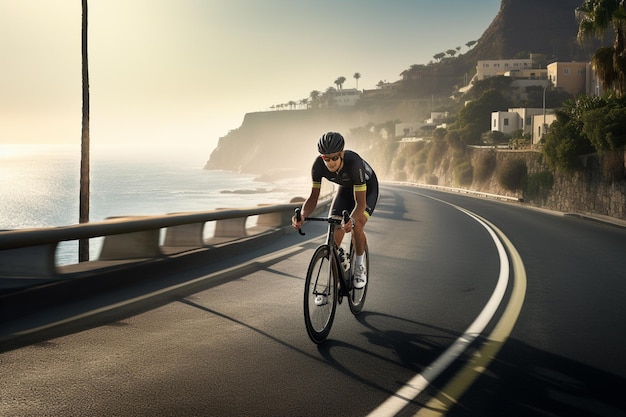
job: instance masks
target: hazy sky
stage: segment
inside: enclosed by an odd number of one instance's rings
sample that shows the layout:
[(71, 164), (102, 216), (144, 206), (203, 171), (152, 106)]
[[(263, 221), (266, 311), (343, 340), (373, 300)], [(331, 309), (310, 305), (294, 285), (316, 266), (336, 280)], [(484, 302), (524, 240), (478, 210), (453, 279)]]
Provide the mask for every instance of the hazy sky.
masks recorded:
[[(92, 147), (151, 144), (158, 149), (210, 154), (219, 137), (240, 126), (245, 113), (266, 110), (273, 105), (306, 99), (313, 90), (326, 91), (340, 75), (347, 78), (344, 88), (355, 88), (354, 72), (360, 72), (359, 89), (373, 89), (380, 80), (397, 81), (401, 72), (414, 64), (427, 64), (435, 54), (461, 46), (464, 53), (466, 43), (479, 38), (498, 12), (501, 0), (89, 0), (89, 56)], [(81, 143), (81, 8), (79, 0), (0, 0), (0, 143)]]

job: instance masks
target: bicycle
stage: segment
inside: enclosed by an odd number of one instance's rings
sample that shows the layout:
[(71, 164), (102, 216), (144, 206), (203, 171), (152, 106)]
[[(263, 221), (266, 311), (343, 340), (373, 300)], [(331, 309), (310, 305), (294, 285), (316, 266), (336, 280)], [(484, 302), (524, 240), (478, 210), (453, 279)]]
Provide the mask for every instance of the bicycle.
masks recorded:
[[(321, 245), (315, 250), (308, 267), (305, 283), (304, 302), (304, 315), (307, 332), (313, 342), (319, 344), (325, 341), (332, 327), (337, 305), (342, 303), (343, 297), (347, 297), (350, 310), (356, 317), (362, 310), (364, 305), (370, 278), (362, 289), (354, 288), (352, 284), (352, 272), (354, 268), (354, 240), (351, 239), (349, 253), (342, 255), (343, 249), (336, 244), (334, 237), (336, 227), (342, 223), (342, 219), (330, 217), (307, 217), (306, 221), (323, 221), (329, 224), (325, 243)], [(369, 260), (368, 249), (366, 244), (364, 263), (369, 274)], [(344, 210), (342, 214), (344, 222), (351, 221), (350, 214)], [(296, 218), (299, 222), (301, 218), (300, 209), (296, 209)], [(300, 235), (306, 235), (303, 231), (299, 230)]]

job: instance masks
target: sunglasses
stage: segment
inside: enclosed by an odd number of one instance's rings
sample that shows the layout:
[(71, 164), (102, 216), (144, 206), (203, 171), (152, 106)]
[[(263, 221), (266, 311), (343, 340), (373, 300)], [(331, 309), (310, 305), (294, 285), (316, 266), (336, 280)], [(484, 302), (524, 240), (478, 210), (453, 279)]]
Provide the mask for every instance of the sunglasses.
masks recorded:
[(339, 155), (329, 156), (321, 155), (321, 157), (325, 162), (336, 161), (342, 157)]

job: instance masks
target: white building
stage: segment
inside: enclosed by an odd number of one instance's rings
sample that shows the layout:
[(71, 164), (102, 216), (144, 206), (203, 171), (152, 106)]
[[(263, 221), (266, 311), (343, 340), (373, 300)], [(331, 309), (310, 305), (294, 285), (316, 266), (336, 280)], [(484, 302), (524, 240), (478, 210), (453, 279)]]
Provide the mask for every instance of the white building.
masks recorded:
[(414, 125), (409, 123), (399, 123), (395, 124), (395, 137), (403, 137), (414, 136), (416, 131)]
[(549, 132), (550, 126), (556, 119), (556, 115), (553, 113), (547, 113), (544, 115), (533, 115), (533, 121), (532, 144), (538, 144), (541, 140), (545, 134)]
[(509, 59), (507, 60), (480, 60), (477, 62), (475, 79), (480, 81), (494, 76), (503, 75), (511, 71), (516, 71), (530, 69), (533, 65), (533, 59)]
[(532, 138), (532, 143), (536, 145), (547, 131), (548, 127), (555, 120), (554, 109), (532, 108), (512, 108), (507, 111), (492, 112), (491, 121), (491, 130), (501, 132), (509, 135), (518, 130), (522, 130), (526, 134), (530, 134)]
[(361, 91), (354, 89), (341, 89), (334, 92), (333, 98), (335, 105), (340, 106), (354, 106), (361, 96)]

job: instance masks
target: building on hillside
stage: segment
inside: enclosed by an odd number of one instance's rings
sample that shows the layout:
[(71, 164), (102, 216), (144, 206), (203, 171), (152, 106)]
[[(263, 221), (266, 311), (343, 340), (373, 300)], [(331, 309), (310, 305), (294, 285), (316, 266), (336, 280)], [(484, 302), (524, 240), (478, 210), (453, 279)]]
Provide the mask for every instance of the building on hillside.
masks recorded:
[(522, 130), (524, 134), (531, 135), (533, 144), (539, 143), (540, 139), (546, 134), (550, 125), (555, 120), (554, 109), (532, 108), (511, 108), (505, 112), (501, 111), (497, 112), (492, 112), (491, 121), (491, 130), (500, 132), (509, 135), (518, 130)]
[(551, 124), (556, 120), (556, 115), (552, 112), (548, 113), (546, 110), (546, 114), (537, 114), (532, 116), (532, 123), (533, 127), (532, 132), (532, 144), (539, 144), (543, 138), (543, 136), (549, 132)]
[(395, 124), (395, 137), (404, 137), (415, 136), (416, 130), (414, 125), (410, 123), (399, 123)]
[(338, 106), (354, 106), (360, 98), (362, 93), (356, 89), (341, 89), (334, 92), (333, 96), (334, 104)]
[(438, 125), (442, 123), (445, 119), (449, 117), (449, 112), (431, 112), (430, 117), (430, 118), (425, 120), (424, 123), (430, 125)]
[(548, 80), (548, 73), (547, 69), (529, 68), (520, 68), (516, 69), (507, 71), (502, 75), (512, 78), (516, 80)]
[(503, 75), (508, 72), (513, 71), (531, 69), (533, 66), (533, 59), (510, 59), (508, 60), (479, 60), (477, 63), (475, 80), (480, 81), (492, 77)]
[(555, 62), (547, 65), (548, 78), (554, 88), (560, 89), (572, 95), (584, 93), (590, 95), (600, 95), (602, 92), (595, 73), (592, 69), (591, 64), (587, 62)]

